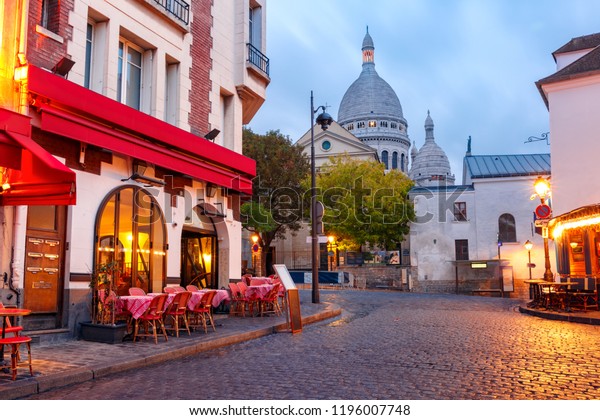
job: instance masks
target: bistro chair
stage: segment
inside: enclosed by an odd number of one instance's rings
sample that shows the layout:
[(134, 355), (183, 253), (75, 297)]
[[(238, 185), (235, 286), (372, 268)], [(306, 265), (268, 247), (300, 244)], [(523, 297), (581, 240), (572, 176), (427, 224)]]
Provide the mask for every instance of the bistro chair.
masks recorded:
[(239, 289), (241, 294), (247, 301), (247, 308), (249, 313), (253, 316), (255, 312), (259, 309), (259, 298), (248, 293), (248, 287), (246, 283), (242, 281), (236, 283)]
[[(138, 336), (153, 336), (156, 344), (158, 343), (157, 328), (157, 321), (162, 330), (162, 334), (167, 342), (168, 340), (163, 320), (165, 302), (168, 294), (158, 294), (153, 297), (148, 308), (135, 322), (133, 341), (135, 342)], [(145, 333), (139, 333), (140, 322), (142, 325)], [(151, 332), (149, 332), (149, 327), (151, 327)]]
[(21, 344), (26, 344), (28, 352), (28, 362), (30, 374), (32, 376), (34, 376), (32, 367), (31, 348), (30, 344), (32, 339), (30, 337), (22, 335), (15, 336), (11, 337), (0, 338), (0, 346), (11, 346), (11, 365), (10, 367), (12, 375), (12, 381), (16, 380), (17, 372), (19, 364), (20, 352), (19, 348)]
[[(164, 315), (171, 317), (172, 322), (171, 327), (165, 329), (170, 330), (174, 330), (176, 337), (179, 337), (179, 333), (180, 329), (185, 329), (189, 333), (187, 334), (191, 336), (187, 316), (187, 305), (188, 301), (191, 296), (191, 292), (185, 291), (181, 291), (176, 293), (174, 298), (172, 302), (169, 306)], [(185, 326), (185, 328), (180, 328), (180, 324), (179, 322), (180, 318), (183, 322), (182, 327)]]
[(262, 298), (259, 300), (260, 308), (260, 316), (263, 316), (268, 313), (272, 313), (278, 316), (282, 314), (281, 308), (279, 304), (279, 291), (280, 285), (276, 283), (271, 290)]
[(243, 317), (245, 317), (246, 311), (248, 304), (248, 300), (241, 292), (237, 284), (233, 283), (228, 284), (231, 296), (230, 314), (231, 316), (240, 314)]
[(130, 287), (129, 290), (129, 295), (132, 296), (142, 296), (146, 295), (146, 293), (142, 288), (136, 287)]
[(211, 290), (205, 293), (202, 297), (198, 303), (190, 312), (190, 320), (193, 325), (199, 326), (201, 321), (205, 334), (207, 333), (207, 320), (209, 320), (214, 332), (215, 330), (216, 332), (214, 320), (212, 316), (212, 303), (217, 291)]
[(197, 286), (190, 284), (186, 286), (186, 290), (190, 292), (199, 292), (200, 290)]
[(175, 293), (181, 292), (185, 292), (187, 290), (184, 287), (180, 286), (172, 286), (173, 290), (174, 288)]
[(599, 310), (599, 305), (598, 301), (600, 290), (599, 292), (598, 288), (600, 284), (600, 280), (594, 279), (594, 289), (585, 289), (579, 290), (571, 294), (574, 301), (574, 305), (573, 305), (586, 311), (589, 309), (594, 309)]
[[(21, 331), (23, 330), (23, 326), (12, 326), (9, 317), (5, 317), (4, 322), (6, 323), (5, 330), (5, 335), (10, 334), (15, 335), (13, 336), (18, 336)], [(5, 307), (1, 301), (0, 303), (0, 309), (6, 308)]]

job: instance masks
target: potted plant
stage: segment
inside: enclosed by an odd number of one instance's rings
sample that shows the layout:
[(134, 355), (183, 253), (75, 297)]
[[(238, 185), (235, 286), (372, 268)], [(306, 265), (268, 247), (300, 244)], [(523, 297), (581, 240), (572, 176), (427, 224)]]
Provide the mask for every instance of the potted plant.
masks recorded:
[(119, 277), (121, 272), (117, 260), (104, 263), (98, 264), (91, 276), (90, 286), (91, 292), (91, 322), (80, 322), (81, 330), (81, 336), (84, 340), (108, 343), (112, 344), (122, 342), (127, 332), (127, 322), (119, 322), (119, 315), (122, 310), (122, 306), (115, 288), (115, 280)]

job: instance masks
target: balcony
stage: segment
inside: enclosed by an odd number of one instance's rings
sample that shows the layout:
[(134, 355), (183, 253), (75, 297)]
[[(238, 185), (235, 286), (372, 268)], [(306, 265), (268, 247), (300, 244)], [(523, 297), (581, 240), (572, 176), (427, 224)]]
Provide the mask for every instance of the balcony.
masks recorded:
[(252, 44), (248, 43), (248, 62), (253, 65), (259, 69), (269, 77), (269, 59), (255, 47)]
[(160, 8), (164, 9), (168, 15), (172, 17), (186, 25), (189, 25), (189, 20), (190, 6), (187, 1), (181, 0), (154, 0), (154, 3)]

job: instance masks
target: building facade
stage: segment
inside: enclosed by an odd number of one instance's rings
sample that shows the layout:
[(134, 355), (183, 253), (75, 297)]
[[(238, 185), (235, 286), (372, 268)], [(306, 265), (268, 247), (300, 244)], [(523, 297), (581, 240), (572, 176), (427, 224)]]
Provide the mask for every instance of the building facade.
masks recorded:
[(99, 263), (117, 261), (119, 268), (118, 291), (124, 295), (132, 285), (149, 291), (161, 291), (165, 285), (203, 281), (215, 289), (241, 276), (241, 227), (239, 209), (241, 196), (251, 193), (255, 162), (241, 155), (242, 125), (248, 123), (264, 101), (270, 74), (265, 49), (265, 1), (232, 0), (215, 2), (209, 0), (164, 2), (147, 0), (112, 2), (96, 0), (21, 0), (4, 3), (1, 88), (2, 143), (0, 212), (3, 241), (0, 256), (0, 270), (8, 277), (0, 291), (2, 301), (32, 308), (33, 314), (25, 319), (30, 330), (67, 328), (76, 333), (77, 323), (88, 318), (90, 274)]
[(598, 147), (597, 115), (600, 109), (600, 33), (574, 38), (554, 52), (553, 56), (557, 65), (555, 73), (535, 82), (548, 109), (551, 136), (552, 170), (551, 186), (553, 218), (549, 223), (549, 234), (556, 244), (557, 272), (562, 278), (570, 278), (579, 283), (578, 287), (591, 290), (596, 288), (596, 280), (600, 273), (600, 193), (595, 175), (596, 159), (595, 151)]

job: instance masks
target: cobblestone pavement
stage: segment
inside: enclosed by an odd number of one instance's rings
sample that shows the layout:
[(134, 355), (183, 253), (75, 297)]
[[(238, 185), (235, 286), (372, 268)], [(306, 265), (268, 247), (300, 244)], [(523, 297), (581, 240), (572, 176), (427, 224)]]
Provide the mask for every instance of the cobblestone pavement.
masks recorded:
[(345, 310), (340, 318), (305, 327), (301, 334), (278, 334), (165, 363), (161, 365), (115, 375), (33, 396), (37, 399), (188, 399), (254, 400), (275, 399), (487, 399), (600, 399), (600, 327), (537, 318), (517, 312), (520, 300), (483, 297), (341, 290), (321, 292), (321, 300), (337, 303)]

